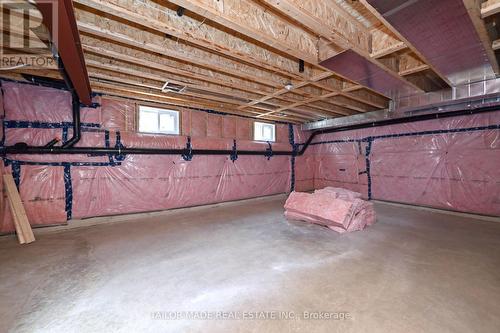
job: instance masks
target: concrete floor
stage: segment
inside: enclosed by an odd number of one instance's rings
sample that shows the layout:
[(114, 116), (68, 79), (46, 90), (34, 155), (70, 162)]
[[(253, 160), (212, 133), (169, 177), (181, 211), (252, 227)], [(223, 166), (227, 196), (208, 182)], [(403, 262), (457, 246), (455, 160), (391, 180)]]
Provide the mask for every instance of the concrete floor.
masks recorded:
[[(35, 243), (20, 247), (13, 237), (0, 237), (0, 332), (311, 332), (500, 332), (500, 224), (444, 214), (377, 203), (378, 223), (362, 232), (340, 235), (320, 226), (287, 222), (282, 215), (283, 195), (264, 199), (162, 213), (127, 222), (39, 234)], [(346, 319), (303, 319), (304, 312), (329, 312), (332, 317), (344, 315)], [(238, 316), (243, 319), (219, 320), (183, 319), (187, 316)], [(284, 319), (282, 313), (273, 311), (290, 312), (296, 319)], [(193, 311), (176, 315), (168, 311)], [(251, 315), (258, 316), (259, 320), (250, 319)]]

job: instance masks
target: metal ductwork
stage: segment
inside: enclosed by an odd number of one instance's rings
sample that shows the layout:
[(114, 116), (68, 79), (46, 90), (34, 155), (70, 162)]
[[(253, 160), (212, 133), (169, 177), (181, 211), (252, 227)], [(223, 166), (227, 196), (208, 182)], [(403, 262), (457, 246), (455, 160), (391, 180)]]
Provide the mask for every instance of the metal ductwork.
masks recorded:
[(440, 118), (444, 114), (452, 112), (462, 112), (466, 114), (476, 113), (479, 110), (487, 109), (491, 111), (500, 110), (500, 78), (490, 80), (472, 83), (436, 92), (407, 97), (395, 101), (391, 105), (396, 106), (393, 109), (376, 111), (344, 117), (333, 118), (309, 123), (302, 125), (302, 130), (319, 130), (364, 125), (368, 127), (381, 122), (406, 120), (404, 122), (411, 122), (416, 120), (423, 116), (433, 118)]
[(401, 96), (406, 96), (423, 92), (411, 85), (406, 81), (390, 73), (380, 66), (374, 63), (352, 50), (347, 50), (321, 62), (321, 65), (342, 76), (362, 85), (370, 88), (386, 96), (396, 97)]
[(489, 59), (485, 48), (462, 0), (365, 0), (372, 6), (410, 43), (443, 75), (454, 85), (466, 82), (476, 81), (494, 77), (495, 73)]

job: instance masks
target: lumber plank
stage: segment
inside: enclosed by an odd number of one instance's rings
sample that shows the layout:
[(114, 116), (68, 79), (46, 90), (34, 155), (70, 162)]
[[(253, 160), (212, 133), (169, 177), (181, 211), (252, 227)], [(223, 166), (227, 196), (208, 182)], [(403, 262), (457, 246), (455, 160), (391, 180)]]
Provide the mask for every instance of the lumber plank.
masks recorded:
[(9, 204), (13, 218), (18, 238), (20, 244), (35, 242), (35, 238), (28, 219), (24, 208), (18, 191), (12, 175), (8, 174), (4, 174), (3, 178)]
[[(150, 0), (140, 2), (136, 0), (119, 1), (115, 0), (74, 0), (75, 3), (106, 13), (110, 13), (119, 18), (174, 37), (213, 51), (274, 72), (297, 78), (303, 77), (296, 72), (296, 63), (292, 60), (254, 44), (247, 42), (224, 31), (207, 24), (202, 24), (198, 21), (186, 15), (179, 17), (175, 11)], [(159, 14), (163, 15), (161, 21), (157, 18)]]
[(482, 2), (481, 11), (481, 16), (483, 19), (490, 16), (494, 15), (500, 12), (500, 0), (490, 0), (483, 3)]
[(495, 50), (495, 51), (500, 49), (500, 39), (495, 39), (497, 40), (493, 41), (492, 46), (493, 50)]
[(488, 13), (497, 13), (496, 8), (500, 10), (500, 0), (491, 0), (487, 2), (491, 5), (488, 5), (484, 8), (480, 8), (480, 0), (463, 0), (463, 2), (475, 28), (477, 33), (480, 40), (483, 45), (485, 51), (493, 70), (496, 74), (500, 74), (500, 67), (498, 62), (494, 51), (492, 47), (492, 41), (490, 37), (484, 21), (482, 15), (484, 9)]

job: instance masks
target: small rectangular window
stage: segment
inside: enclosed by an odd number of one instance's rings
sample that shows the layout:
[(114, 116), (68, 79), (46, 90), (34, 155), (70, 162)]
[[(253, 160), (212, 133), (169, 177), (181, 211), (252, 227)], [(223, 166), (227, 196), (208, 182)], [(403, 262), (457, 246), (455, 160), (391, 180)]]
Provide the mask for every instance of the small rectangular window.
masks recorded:
[(275, 142), (275, 126), (274, 124), (258, 122), (254, 122), (254, 140), (259, 141), (264, 141)]
[(139, 132), (146, 133), (173, 134), (180, 135), (179, 128), (179, 111), (158, 108), (146, 106), (139, 106)]

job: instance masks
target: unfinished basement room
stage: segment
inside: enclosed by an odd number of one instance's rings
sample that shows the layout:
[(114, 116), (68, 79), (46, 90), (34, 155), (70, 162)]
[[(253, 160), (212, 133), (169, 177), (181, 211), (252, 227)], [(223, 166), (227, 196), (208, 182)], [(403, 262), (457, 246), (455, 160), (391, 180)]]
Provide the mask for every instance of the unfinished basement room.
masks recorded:
[(500, 0), (1, 0), (0, 91), (0, 333), (241, 332), (499, 333), (500, 321)]

